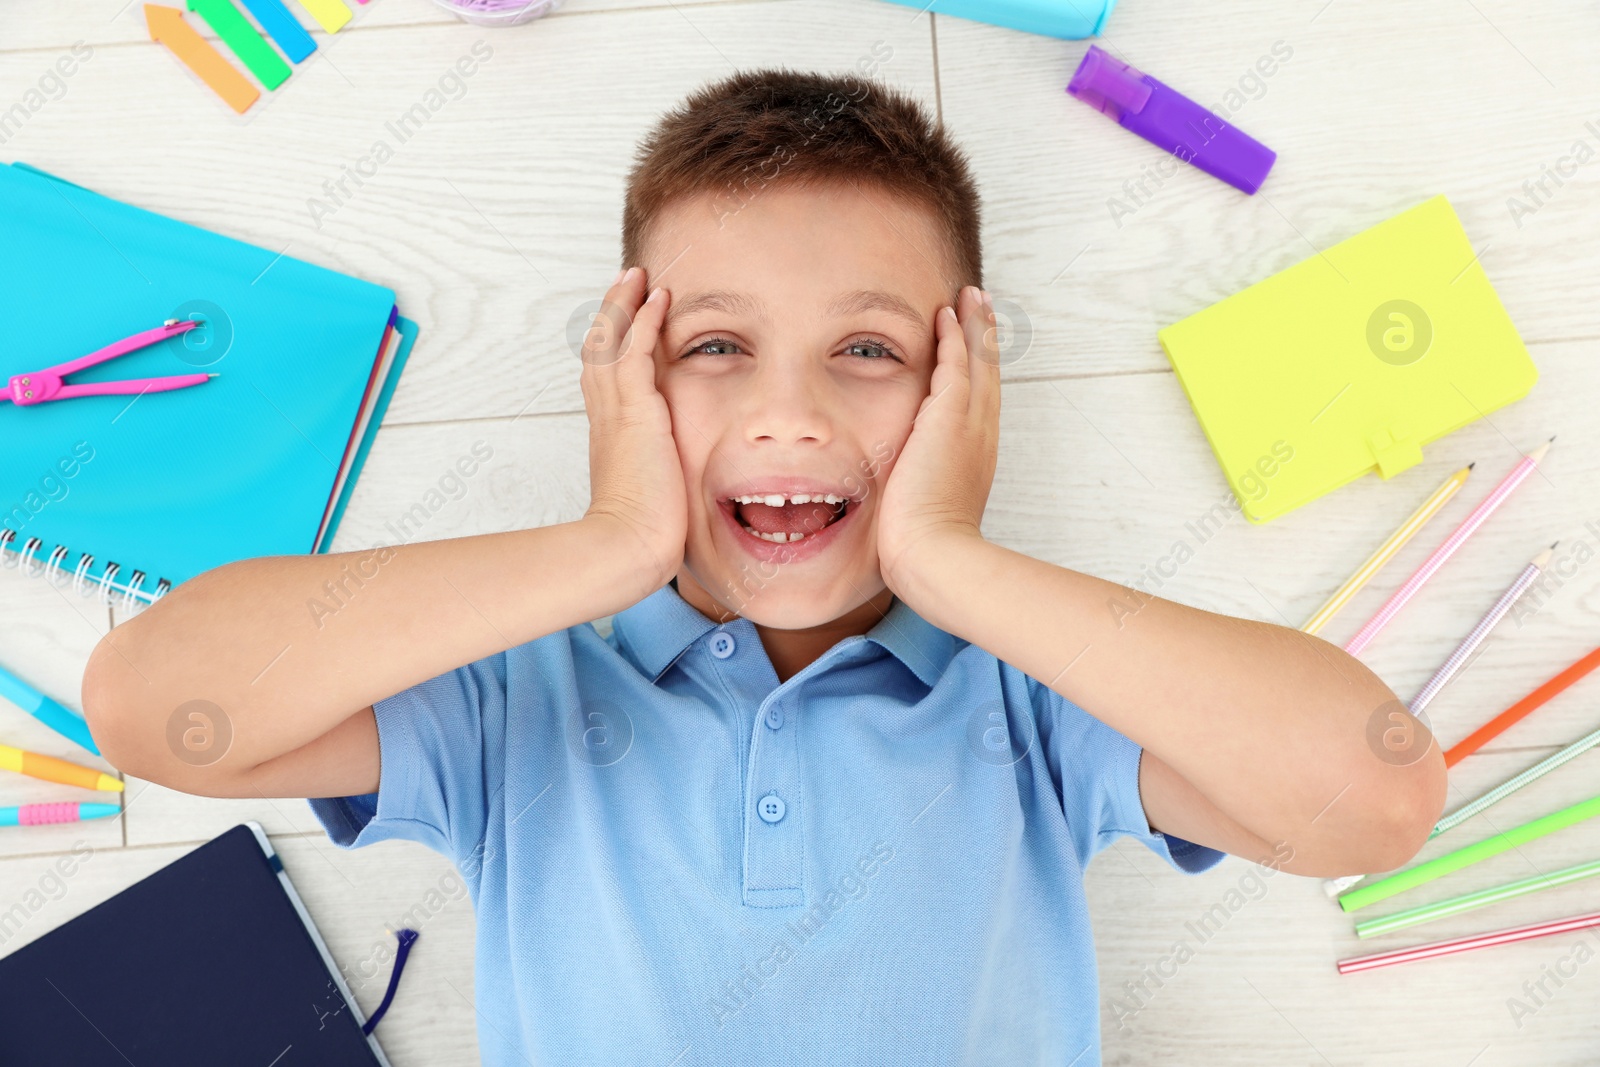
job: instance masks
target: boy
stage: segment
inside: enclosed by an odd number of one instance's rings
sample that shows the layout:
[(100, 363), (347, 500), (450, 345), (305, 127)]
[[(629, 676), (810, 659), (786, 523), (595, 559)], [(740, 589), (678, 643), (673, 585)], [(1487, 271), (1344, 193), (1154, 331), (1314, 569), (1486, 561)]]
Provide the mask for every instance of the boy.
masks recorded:
[[(979, 527), (996, 462), (1000, 385), (990, 298), (982, 291), (977, 192), (961, 153), (912, 99), (856, 77), (744, 72), (700, 91), (663, 119), (641, 148), (627, 187), (621, 273), (583, 350), (582, 389), (591, 424), (591, 504), (583, 519), (550, 527), (334, 555), (248, 559), (197, 577), (105, 637), (86, 668), (83, 703), (106, 756), (127, 771), (195, 794), (305, 796), (340, 846), (412, 837), (450, 856), (468, 880), (477, 913), (476, 987), (485, 1064), (1092, 1064), (1100, 1057), (1095, 965), (1081, 882), (1084, 865), (1116, 837), (1131, 834), (1183, 872), (1205, 871), (1227, 852), (1298, 874), (1324, 876), (1397, 867), (1419, 849), (1444, 803), (1443, 758), (1379, 679), (1335, 646), (1281, 627), (1210, 614), (1031, 559), (985, 541)], [(175, 710), (196, 699), (212, 702), (232, 727), (231, 747), (203, 767), (175, 758), (164, 739)], [(303, 605), (328, 582), (357, 584), (337, 618), (315, 627)], [(1367, 741), (1374, 718), (1413, 743), (1400, 757)], [(607, 640), (588, 623), (616, 613)]]

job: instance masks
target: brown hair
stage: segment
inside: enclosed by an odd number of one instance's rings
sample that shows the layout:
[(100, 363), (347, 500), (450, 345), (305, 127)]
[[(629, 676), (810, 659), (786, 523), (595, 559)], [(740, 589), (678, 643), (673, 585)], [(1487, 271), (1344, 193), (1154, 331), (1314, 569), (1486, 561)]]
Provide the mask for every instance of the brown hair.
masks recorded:
[(965, 284), (983, 286), (979, 197), (964, 154), (914, 97), (854, 74), (834, 75), (770, 69), (740, 72), (695, 91), (663, 117), (640, 144), (626, 186), (622, 231), (623, 266), (636, 265), (642, 255), (649, 223), (670, 205), (695, 194), (714, 193), (713, 208), (719, 219), (742, 208), (773, 183), (866, 183), (917, 202), (932, 211), (947, 239), (958, 278), (948, 279), (953, 290)]

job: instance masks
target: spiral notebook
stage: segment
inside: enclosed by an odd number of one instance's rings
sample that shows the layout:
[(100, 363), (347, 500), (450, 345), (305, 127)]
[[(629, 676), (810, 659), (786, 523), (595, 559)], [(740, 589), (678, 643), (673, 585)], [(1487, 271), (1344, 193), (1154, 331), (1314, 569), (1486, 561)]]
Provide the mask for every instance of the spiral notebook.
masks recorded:
[(130, 206), (19, 162), (0, 168), (0, 380), (63, 363), (171, 319), (197, 319), (203, 327), (70, 375), (75, 383), (195, 373), (216, 374), (204, 385), (137, 396), (79, 396), (26, 406), (0, 403), (0, 561), (136, 612), (180, 582), (228, 562), (257, 556), (325, 552), (333, 538), (418, 331), (400, 316), (390, 289)]
[(245, 823), (227, 831), (54, 930), (0, 959), (0, 1067), (49, 1064), (76, 1067), (125, 1067), (130, 1064), (182, 1067), (315, 1065), (319, 1067), (389, 1067), (342, 975), (259, 823)]

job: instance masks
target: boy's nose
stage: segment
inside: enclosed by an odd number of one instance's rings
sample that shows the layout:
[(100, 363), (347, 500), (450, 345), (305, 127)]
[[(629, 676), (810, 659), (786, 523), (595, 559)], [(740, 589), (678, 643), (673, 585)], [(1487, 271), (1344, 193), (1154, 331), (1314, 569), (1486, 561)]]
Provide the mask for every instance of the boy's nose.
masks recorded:
[(767, 441), (786, 445), (801, 443), (826, 444), (831, 438), (831, 418), (826, 397), (826, 382), (817, 380), (819, 376), (803, 367), (769, 365), (757, 371), (751, 384), (754, 392), (746, 415), (746, 437), (753, 443)]

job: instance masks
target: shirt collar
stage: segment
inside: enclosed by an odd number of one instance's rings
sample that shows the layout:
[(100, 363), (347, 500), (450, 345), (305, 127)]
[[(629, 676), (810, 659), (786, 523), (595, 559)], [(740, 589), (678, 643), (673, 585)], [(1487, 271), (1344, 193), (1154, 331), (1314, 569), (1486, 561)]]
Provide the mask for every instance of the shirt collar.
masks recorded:
[[(621, 649), (643, 674), (654, 682), (693, 642), (719, 626), (685, 601), (671, 583), (614, 616), (613, 629)], [(933, 688), (957, 651), (957, 639), (923, 619), (896, 596), (887, 614), (864, 636), (898, 658), (924, 685)]]

